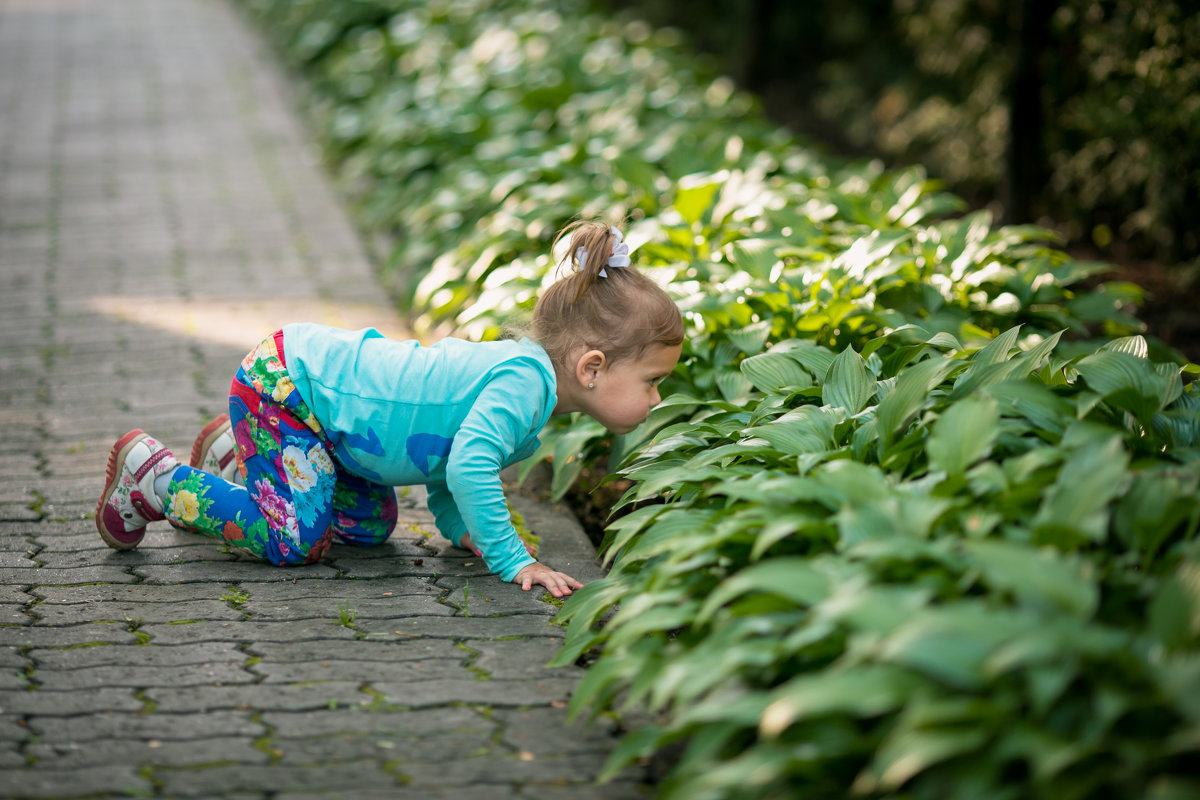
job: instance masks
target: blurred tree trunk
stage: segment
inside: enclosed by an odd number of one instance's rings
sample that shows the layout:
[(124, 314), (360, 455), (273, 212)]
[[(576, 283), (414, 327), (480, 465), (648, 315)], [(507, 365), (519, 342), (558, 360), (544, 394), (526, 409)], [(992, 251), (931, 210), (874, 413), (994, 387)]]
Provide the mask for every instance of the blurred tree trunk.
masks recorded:
[(1003, 201), (1007, 222), (1018, 223), (1032, 221), (1038, 200), (1044, 196), (1043, 187), (1047, 173), (1043, 143), (1045, 122), (1043, 88), (1046, 84), (1044, 73), (1051, 21), (1060, 0), (1016, 0), (1011, 8), (1010, 45), (1011, 72), (1008, 95), (1009, 111), (1009, 137)]

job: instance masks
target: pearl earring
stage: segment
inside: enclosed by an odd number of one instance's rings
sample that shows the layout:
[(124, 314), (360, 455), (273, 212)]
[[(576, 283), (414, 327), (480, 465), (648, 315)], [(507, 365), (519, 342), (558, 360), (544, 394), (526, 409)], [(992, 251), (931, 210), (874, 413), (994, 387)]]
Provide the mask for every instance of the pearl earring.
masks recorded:
[(589, 383), (587, 387), (589, 390), (594, 389), (594, 383), (590, 382)]

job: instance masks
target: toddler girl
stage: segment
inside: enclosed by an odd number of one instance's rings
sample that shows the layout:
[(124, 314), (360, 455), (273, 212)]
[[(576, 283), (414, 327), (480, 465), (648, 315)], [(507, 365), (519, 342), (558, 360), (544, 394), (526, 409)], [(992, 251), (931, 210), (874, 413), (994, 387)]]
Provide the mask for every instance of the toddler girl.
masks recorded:
[(532, 454), (549, 415), (581, 411), (618, 434), (634, 430), (659, 400), (657, 384), (673, 370), (680, 355), (683, 330), (679, 309), (659, 286), (633, 269), (618, 229), (583, 221), (566, 228), (554, 242), (570, 236), (566, 262), (575, 269), (552, 284), (535, 305), (530, 339), (473, 343), (449, 337), (430, 347), (387, 339), (374, 329), (348, 331), (310, 324), (290, 324), (266, 339), (245, 357), (232, 382), (228, 417), (215, 419), (196, 440), (190, 466), (182, 466), (164, 445), (136, 429), (114, 444), (95, 518), (102, 539), (116, 549), (131, 549), (142, 540), (147, 522), (166, 518), (173, 526), (222, 539), (276, 565), (317, 562), (336, 539), (351, 545), (374, 546), (389, 538), (398, 517), (393, 485), (427, 484), (429, 507), (442, 534), (455, 545), (477, 551), (492, 572), (526, 590), (539, 583), (556, 596), (568, 595), (583, 584), (536, 561), (520, 541), (509, 516), (499, 470)]

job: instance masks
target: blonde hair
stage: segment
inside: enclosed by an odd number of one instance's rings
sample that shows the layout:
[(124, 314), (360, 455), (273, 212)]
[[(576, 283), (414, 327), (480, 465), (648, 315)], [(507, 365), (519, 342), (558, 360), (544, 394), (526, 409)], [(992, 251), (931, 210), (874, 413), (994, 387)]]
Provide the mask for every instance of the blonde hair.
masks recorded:
[[(681, 315), (675, 303), (660, 286), (631, 267), (613, 267), (606, 264), (618, 239), (606, 223), (578, 220), (561, 230), (553, 241), (556, 249), (562, 240), (569, 237), (568, 249), (558, 265), (560, 272), (566, 267), (573, 270), (553, 283), (540, 297), (533, 311), (531, 335), (547, 352), (556, 367), (568, 371), (573, 353), (595, 349), (604, 353), (610, 363), (638, 359), (654, 345), (673, 346), (683, 343), (683, 325)], [(576, 254), (581, 247), (586, 250), (586, 263), (575, 264)]]

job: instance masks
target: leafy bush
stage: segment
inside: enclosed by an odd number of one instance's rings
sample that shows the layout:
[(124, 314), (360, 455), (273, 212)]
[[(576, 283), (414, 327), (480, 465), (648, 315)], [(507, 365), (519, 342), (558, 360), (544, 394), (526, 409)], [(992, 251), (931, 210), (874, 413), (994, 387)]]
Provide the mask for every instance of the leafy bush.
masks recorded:
[(1137, 287), (1117, 283), (1088, 288), (1104, 265), (1072, 261), (1041, 228), (994, 226), (986, 213), (967, 214), (918, 168), (887, 172), (874, 163), (834, 163), (763, 122), (751, 101), (709, 75), (661, 32), (588, 14), (573, 0), (247, 0), (315, 86), (328, 147), (360, 200), (369, 228), (392, 237), (390, 271), (424, 327), (488, 337), (531, 302), (550, 272), (549, 237), (567, 218), (622, 211), (640, 264), (676, 295), (689, 326), (683, 362), (664, 388), (668, 398), (639, 431), (612, 439), (586, 418), (555, 418), (538, 458), (552, 459), (556, 494), (573, 484), (587, 465), (604, 458), (632, 482), (604, 546), (613, 571), (567, 603), (568, 641), (559, 662), (599, 652), (574, 702), (574, 713), (646, 705), (657, 719), (624, 740), (611, 768), (676, 741), (687, 743), (683, 759), (662, 787), (667, 797), (885, 796), (1183, 796), (1194, 791), (1183, 764), (1196, 756), (1200, 554), (1196, 548), (1200, 400), (1174, 355), (1138, 336)]
[(677, 394), (666, 403), (699, 410), (689, 421), (668, 427), (623, 470), (635, 483), (624, 502), (658, 499), (611, 524), (605, 546), (611, 574), (571, 597), (560, 617), (569, 621), (567, 642), (556, 663), (567, 664), (594, 647), (601, 651), (572, 702), (573, 713), (645, 705), (660, 721), (629, 734), (612, 760), (611, 771), (676, 739), (688, 742), (682, 760), (662, 788), (662, 798), (778, 798), (799, 796), (1014, 797), (1185, 797), (1200, 788), (1189, 776), (1199, 750), (1200, 552), (1194, 537), (1200, 522), (1200, 395), (1181, 384), (1178, 366), (1149, 362), (1141, 337), (1117, 339), (1089, 355), (1063, 358), (1056, 334), (1021, 349), (1015, 327), (976, 350), (942, 333), (915, 347), (886, 336), (859, 351), (790, 339), (742, 362), (742, 372), (762, 394), (744, 405)]

